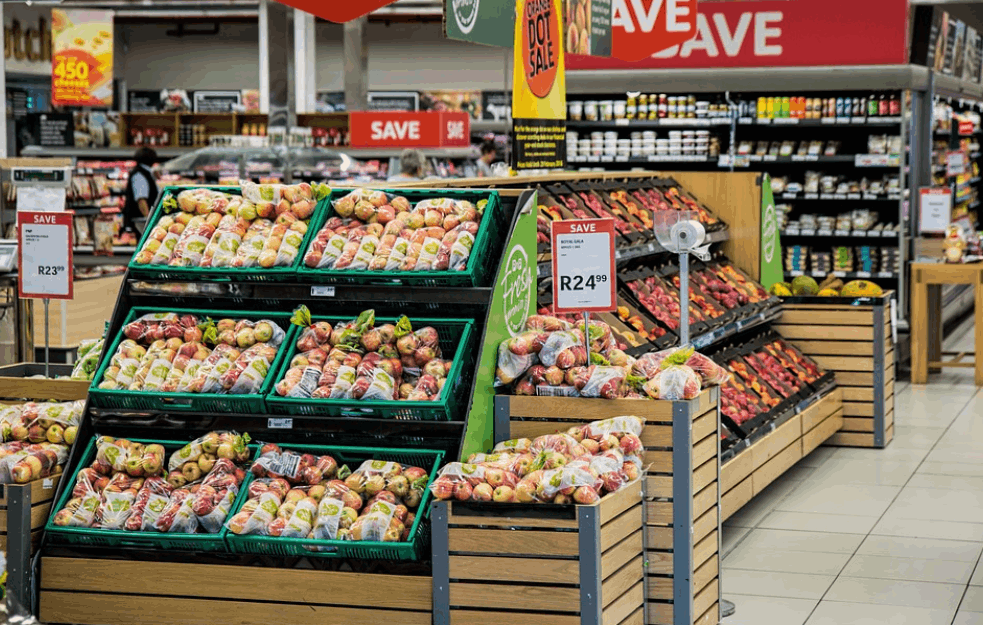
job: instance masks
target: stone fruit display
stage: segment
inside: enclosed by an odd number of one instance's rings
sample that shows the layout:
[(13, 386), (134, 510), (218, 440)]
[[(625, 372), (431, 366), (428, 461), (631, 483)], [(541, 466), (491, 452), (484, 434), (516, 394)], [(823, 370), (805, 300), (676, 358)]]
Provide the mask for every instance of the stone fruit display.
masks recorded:
[(478, 230), (486, 200), (473, 204), (469, 201), (446, 198), (425, 199), (412, 206), (407, 198), (376, 190), (358, 189), (332, 202), (335, 213), (318, 232), (304, 256), (304, 264), (310, 268), (355, 271), (460, 271), (466, 268)]
[[(296, 342), (297, 351), (283, 379), (278, 381), (275, 387), (277, 394), (284, 397), (328, 399), (435, 401), (439, 399), (452, 364), (452, 360), (444, 359), (440, 334), (432, 327), (421, 327), (415, 330), (409, 317), (403, 316), (394, 323), (375, 325), (375, 314), (373, 310), (364, 311), (357, 319), (333, 325), (325, 321), (313, 322), (308, 308), (302, 306), (295, 311), (292, 322), (304, 328)], [(444, 340), (443, 346), (451, 354), (454, 348)]]
[(566, 432), (541, 436), (534, 439), (520, 438), (499, 443), (490, 453), (472, 454), (466, 463), (454, 462), (444, 466), (431, 486), (431, 491), (437, 499), (505, 503), (595, 504), (604, 494), (616, 491), (639, 477), (643, 450), (640, 437), (644, 423), (638, 416), (623, 416), (572, 427)]
[[(353, 471), (346, 465), (339, 466), (333, 456), (302, 453), (282, 449), (274, 444), (265, 444), (250, 470), (256, 478), (248, 487), (248, 499), (239, 512), (229, 519), (227, 526), (233, 534), (321, 540), (392, 542), (407, 542), (430, 476), (423, 468), (383, 460), (366, 459)], [(305, 546), (312, 551), (318, 551), (317, 544)]]
[(112, 357), (98, 388), (102, 389), (165, 393), (252, 394), (258, 393), (286, 335), (284, 330), (275, 321), (236, 319), (204, 320), (193, 314), (156, 313), (145, 315), (127, 324), (122, 331), (125, 337)]

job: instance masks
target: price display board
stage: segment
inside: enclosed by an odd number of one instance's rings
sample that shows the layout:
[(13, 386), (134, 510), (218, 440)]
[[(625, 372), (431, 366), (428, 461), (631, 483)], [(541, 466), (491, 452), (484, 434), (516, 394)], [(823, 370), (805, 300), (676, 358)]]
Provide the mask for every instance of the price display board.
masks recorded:
[(551, 222), (553, 281), (553, 305), (555, 314), (583, 312), (612, 312), (617, 307), (615, 269), (615, 232), (613, 219)]
[(38, 212), (17, 211), (17, 220), (19, 243), (19, 270), (18, 289), (20, 298), (46, 299), (73, 299), (72, 213)]
[(943, 233), (951, 222), (952, 204), (952, 191), (947, 188), (930, 188), (924, 187), (919, 189), (919, 233)]

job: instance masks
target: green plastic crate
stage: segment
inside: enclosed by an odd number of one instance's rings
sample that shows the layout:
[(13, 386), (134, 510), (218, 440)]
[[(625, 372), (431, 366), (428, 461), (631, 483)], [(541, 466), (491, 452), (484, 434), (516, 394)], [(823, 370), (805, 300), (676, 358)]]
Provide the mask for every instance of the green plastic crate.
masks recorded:
[(105, 350), (89, 390), (89, 401), (93, 406), (113, 409), (195, 412), (203, 412), (261, 414), (266, 412), (265, 397), (271, 390), (281, 363), (293, 344), (297, 327), (289, 323), (290, 313), (266, 313), (251, 311), (231, 311), (172, 309), (143, 307), (131, 309), (124, 321), (124, 326), (142, 315), (155, 313), (172, 312), (179, 314), (193, 314), (203, 318), (207, 316), (214, 319), (227, 318), (258, 320), (264, 318), (277, 322), (286, 333), (284, 340), (258, 393), (237, 395), (223, 394), (149, 392), (121, 390), (109, 390), (97, 388), (103, 380), (106, 370), (119, 345), (125, 338), (121, 329), (109, 348)]
[[(492, 230), (507, 227), (498, 191), (446, 189), (423, 190), (398, 189), (385, 191), (391, 194), (404, 196), (414, 205), (421, 200), (442, 197), (469, 201), (475, 204), (480, 200), (488, 200), (481, 219), (466, 269), (462, 271), (397, 271), (393, 272), (377, 271), (338, 270), (309, 268), (301, 261), (298, 267), (298, 276), (302, 282), (345, 284), (400, 285), (415, 286), (458, 286), (473, 287), (485, 284), (493, 268), (488, 256), (494, 252), (491, 248)], [(314, 230), (314, 237), (329, 219), (337, 214), (329, 203), (324, 211), (316, 214), (309, 231)], [(333, 192), (330, 199), (335, 200), (351, 192), (347, 190)], [(313, 236), (303, 251), (303, 256), (313, 241)]]
[[(224, 537), (228, 530), (224, 528), (217, 534), (195, 534), (163, 533), (147, 531), (133, 531), (75, 527), (66, 527), (54, 525), (53, 520), (56, 512), (62, 510), (70, 499), (79, 472), (84, 468), (90, 466), (96, 455), (96, 435), (87, 445), (79, 464), (55, 505), (45, 527), (45, 532), (52, 543), (100, 547), (126, 547), (139, 549), (208, 552), (228, 552), (227, 545)], [(127, 439), (144, 444), (156, 443), (164, 445), (167, 455), (183, 447), (186, 443), (171, 441), (154, 441), (142, 439)]]
[[(304, 237), (297, 257), (289, 267), (262, 268), (258, 267), (244, 268), (216, 267), (173, 267), (166, 265), (136, 264), (132, 257), (127, 267), (131, 277), (166, 280), (191, 281), (200, 280), (216, 282), (287, 282), (294, 278), (302, 261), (304, 253), (309, 246), (316, 232), (309, 227)], [(134, 256), (141, 250), (150, 236), (152, 229), (165, 214), (162, 204), (163, 199), (168, 192), (175, 196), (182, 191), (189, 189), (203, 188), (241, 196), (240, 186), (219, 186), (193, 185), (191, 186), (169, 186), (164, 188), (157, 203), (148, 220), (147, 227), (138, 244)], [(317, 217), (330, 208), (329, 197), (319, 201), (309, 221), (309, 226), (318, 223), (325, 223)]]
[[(282, 360), (266, 400), (266, 408), (272, 414), (298, 416), (390, 418), (404, 420), (453, 420), (458, 413), (459, 402), (467, 399), (466, 372), (473, 371), (477, 349), (473, 321), (466, 319), (445, 319), (411, 318), (415, 330), (430, 325), (440, 334), (443, 359), (453, 355), (453, 365), (447, 377), (449, 381), (445, 386), (438, 401), (387, 401), (344, 399), (297, 398), (282, 397), (276, 393), (275, 384), (284, 378), (292, 359), (299, 351), (296, 347), (296, 341), (303, 331), (302, 327), (295, 333), (288, 354)], [(339, 322), (351, 321), (351, 317), (331, 317), (317, 316), (312, 321), (328, 321), (333, 325)], [(397, 319), (389, 318), (377, 318), (376, 326), (386, 323), (396, 323)]]
[[(351, 541), (337, 540), (315, 540), (303, 538), (290, 538), (235, 534), (226, 530), (225, 539), (229, 549), (234, 553), (285, 556), (401, 560), (419, 560), (427, 553), (430, 534), (428, 512), (432, 496), (429, 487), (437, 475), (439, 467), (443, 464), (444, 452), (432, 450), (413, 450), (365, 447), (347, 447), (304, 445), (283, 445), (285, 450), (322, 455), (330, 455), (338, 461), (339, 466), (347, 464), (353, 471), (365, 460), (372, 459), (391, 461), (423, 468), (429, 472), (428, 483), (416, 512), (416, 517), (410, 531), (408, 542)], [(229, 519), (239, 512), (248, 499), (248, 490), (253, 478), (250, 473), (233, 506)], [(307, 547), (314, 547), (324, 550), (313, 551)]]

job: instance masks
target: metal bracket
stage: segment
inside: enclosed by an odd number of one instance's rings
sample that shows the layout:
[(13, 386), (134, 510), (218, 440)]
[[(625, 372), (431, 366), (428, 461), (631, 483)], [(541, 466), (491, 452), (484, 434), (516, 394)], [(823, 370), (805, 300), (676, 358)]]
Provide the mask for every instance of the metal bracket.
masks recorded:
[(431, 502), (431, 540), (433, 584), (433, 625), (449, 625), (450, 621), (449, 588), (449, 537), (448, 504), (444, 502)]
[(576, 509), (578, 513), (579, 543), (580, 614), (580, 624), (585, 625), (601, 625), (603, 603), (601, 599), (601, 556), (599, 508), (595, 506), (581, 506)]
[(673, 411), (672, 441), (673, 529), (673, 623), (689, 624), (693, 622), (693, 542), (692, 429), (691, 405), (695, 402), (674, 402)]
[(31, 612), (31, 505), (32, 495), (30, 486), (22, 487), (18, 486), (12, 487), (8, 485), (4, 487), (7, 497), (7, 604), (8, 616), (29, 616)]
[(506, 395), (497, 395), (494, 397), (493, 420), (493, 439), (496, 444), (511, 438), (510, 423), (510, 396)]
[(885, 420), (886, 414), (885, 377), (887, 366), (884, 350), (884, 345), (886, 338), (886, 331), (884, 319), (885, 307), (881, 305), (872, 307), (874, 317), (873, 322), (873, 408), (873, 443), (875, 448), (884, 448), (886, 441)]

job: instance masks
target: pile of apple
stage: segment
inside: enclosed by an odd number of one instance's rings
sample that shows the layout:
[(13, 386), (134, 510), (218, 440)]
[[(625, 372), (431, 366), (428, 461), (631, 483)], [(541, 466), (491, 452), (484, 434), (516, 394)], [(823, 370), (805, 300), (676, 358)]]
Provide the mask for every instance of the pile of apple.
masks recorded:
[(337, 215), (330, 218), (316, 235), (304, 257), (305, 266), (312, 268), (357, 271), (458, 271), (466, 268), (486, 201), (481, 199), (476, 206), (469, 201), (446, 198), (425, 199), (412, 206), (407, 198), (388, 194), (379, 190), (357, 189), (332, 203)]
[[(339, 467), (335, 459), (328, 455), (318, 456), (283, 450), (274, 444), (265, 444), (251, 470), (257, 478), (248, 486), (248, 499), (241, 510), (230, 519), (227, 525), (231, 533), (301, 539), (391, 542), (407, 541), (428, 481), (427, 471), (419, 467), (407, 467), (395, 462), (370, 459), (364, 461), (353, 473), (347, 465)], [(307, 550), (318, 551), (318, 545), (306, 545)]]
[(91, 465), (80, 470), (69, 501), (53, 518), (54, 525), (132, 531), (153, 531), (165, 533), (219, 533), (224, 523), (246, 474), (236, 463), (248, 458), (247, 436), (224, 432), (213, 432), (190, 443), (172, 455), (165, 470), (165, 448), (158, 444), (143, 445), (126, 439), (98, 438), (96, 458)]
[(72, 444), (75, 440), (85, 404), (84, 399), (70, 402), (30, 402), (12, 405), (0, 410), (0, 437), (4, 442), (15, 441), (34, 443)]
[(268, 320), (223, 319), (204, 323), (195, 315), (171, 313), (147, 314), (127, 324), (122, 330), (125, 337), (112, 357), (98, 389), (170, 393), (249, 394), (258, 392), (285, 336), (285, 332), (276, 322)]
[(645, 393), (653, 399), (663, 399), (675, 401), (692, 399), (698, 396), (703, 388), (722, 385), (732, 377), (727, 369), (718, 365), (708, 357), (695, 351), (692, 347), (686, 348), (675, 348), (643, 355), (632, 365), (632, 374), (646, 380), (643, 386)]
[(644, 421), (636, 416), (622, 416), (572, 427), (565, 433), (545, 435), (534, 439), (522, 438), (499, 443), (491, 453), (472, 454), (466, 463), (454, 462), (444, 466), (431, 486), (431, 491), (437, 499), (448, 500), (516, 503), (595, 504), (604, 494), (616, 491), (639, 477), (643, 450), (640, 437)]
[(175, 267), (200, 267), (265, 268), (290, 266), (297, 257), (317, 202), (330, 194), (330, 188), (325, 185), (301, 183), (294, 185), (258, 185), (247, 183), (242, 186), (242, 195), (233, 195), (204, 188), (187, 189), (174, 196), (167, 194), (162, 202), (166, 214), (155, 224), (143, 246), (134, 257), (134, 262), (141, 265), (165, 265)]
[(296, 343), (298, 354), (294, 356), (284, 377), (275, 386), (277, 394), (284, 397), (332, 399), (438, 401), (453, 361), (443, 359), (439, 333), (432, 327), (423, 327), (414, 331), (410, 319), (404, 315), (394, 324), (383, 324), (376, 327), (374, 310), (366, 310), (353, 320), (333, 326), (327, 322), (313, 322), (308, 308), (301, 306), (294, 312), (291, 322), (304, 328)]
[(0, 445), (0, 483), (26, 484), (35, 480), (61, 474), (68, 455), (68, 447), (62, 444), (46, 443), (31, 443), (20, 441), (13, 441)]

